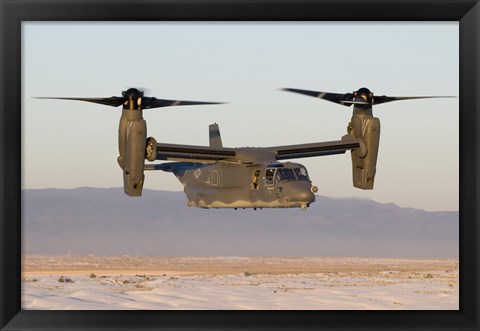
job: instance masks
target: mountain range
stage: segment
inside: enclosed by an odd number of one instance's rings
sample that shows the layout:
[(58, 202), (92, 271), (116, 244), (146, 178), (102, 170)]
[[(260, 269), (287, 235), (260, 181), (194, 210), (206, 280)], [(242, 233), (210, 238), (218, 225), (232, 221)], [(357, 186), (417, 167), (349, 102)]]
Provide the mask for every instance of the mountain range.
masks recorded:
[(27, 189), (22, 191), (22, 249), (24, 254), (61, 254), (195, 256), (338, 256), (440, 258), (459, 258), (459, 211), (433, 212), (410, 208), (402, 208), (392, 203), (385, 204), (363, 199), (342, 199), (316, 196), (316, 200), (307, 211), (297, 209), (267, 209), (257, 210), (203, 209), (188, 207), (183, 192), (144, 190), (142, 198), (132, 198), (125, 195), (122, 188), (85, 188), (72, 189)]

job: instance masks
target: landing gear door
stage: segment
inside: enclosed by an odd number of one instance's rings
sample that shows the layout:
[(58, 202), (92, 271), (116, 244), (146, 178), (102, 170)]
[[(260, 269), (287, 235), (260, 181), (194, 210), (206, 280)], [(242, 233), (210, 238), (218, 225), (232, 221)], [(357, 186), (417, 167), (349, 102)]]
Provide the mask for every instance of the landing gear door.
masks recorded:
[(211, 185), (215, 186), (219, 186), (219, 175), (218, 170), (213, 170), (211, 174)]

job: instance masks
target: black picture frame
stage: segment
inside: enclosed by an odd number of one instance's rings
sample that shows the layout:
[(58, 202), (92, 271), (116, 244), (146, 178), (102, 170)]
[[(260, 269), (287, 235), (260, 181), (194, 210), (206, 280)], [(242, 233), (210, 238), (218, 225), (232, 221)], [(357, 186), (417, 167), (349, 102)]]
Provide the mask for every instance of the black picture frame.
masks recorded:
[[(400, 329), (479, 330), (479, 218), (479, 113), (480, 5), (477, 0), (424, 0), (420, 1), (398, 0), (339, 0), (335, 1), (309, 0), (197, 0), (129, 0), (123, 1), (59, 0), (0, 0), (1, 25), (0, 152), (0, 231), (1, 235), (0, 302), (0, 326), (2, 330), (23, 330), (84, 329), (88, 330), (113, 329), (131, 330), (204, 329), (257, 329), (289, 330), (294, 329)], [(223, 311), (26, 311), (21, 310), (21, 126), (21, 21), (154, 21), (158, 20), (179, 21), (448, 21), (459, 21), (460, 39), (460, 261), (460, 309), (456, 311)]]

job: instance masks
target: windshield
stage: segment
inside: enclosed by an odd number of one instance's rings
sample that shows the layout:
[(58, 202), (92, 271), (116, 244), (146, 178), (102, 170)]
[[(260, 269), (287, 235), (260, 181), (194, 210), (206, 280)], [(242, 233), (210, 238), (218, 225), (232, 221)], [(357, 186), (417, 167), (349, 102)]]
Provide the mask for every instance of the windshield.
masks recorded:
[(267, 168), (265, 174), (265, 185), (271, 185), (276, 184), (282, 181), (310, 180), (306, 168), (302, 167), (298, 168)]
[(275, 177), (275, 183), (277, 183), (281, 181), (296, 180), (296, 178), (292, 170), (293, 169), (285, 168), (279, 168), (281, 169), (277, 169)]
[(298, 167), (300, 168), (294, 168), (295, 173), (299, 181), (300, 180), (309, 180), (308, 174), (306, 168), (302, 167)]

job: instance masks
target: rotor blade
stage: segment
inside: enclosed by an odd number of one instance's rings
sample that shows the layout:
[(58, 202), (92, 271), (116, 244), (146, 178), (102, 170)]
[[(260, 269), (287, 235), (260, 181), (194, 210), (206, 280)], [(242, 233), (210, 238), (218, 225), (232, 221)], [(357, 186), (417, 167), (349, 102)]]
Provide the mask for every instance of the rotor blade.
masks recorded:
[(434, 98), (457, 98), (453, 96), (428, 96), (408, 97), (389, 97), (384, 95), (382, 96), (374, 96), (373, 99), (373, 104), (379, 104), (394, 101), (406, 100), (411, 99), (415, 99)]
[(342, 94), (325, 92), (317, 91), (304, 90), (300, 89), (288, 88), (284, 88), (280, 90), (287, 91), (302, 94), (326, 100), (349, 107), (354, 103), (358, 103), (360, 102), (353, 101), (354, 97), (352, 93), (348, 93)]
[(68, 100), (83, 101), (101, 104), (116, 107), (121, 105), (126, 102), (129, 98), (121, 97), (99, 98), (74, 98), (54, 97), (36, 97), (34, 98), (41, 99), (53, 99)]
[(193, 105), (197, 105), (220, 104), (224, 104), (221, 102), (207, 102), (191, 101), (173, 100), (163, 99), (159, 99), (152, 97), (143, 97), (142, 100), (142, 108), (145, 109), (174, 106)]

